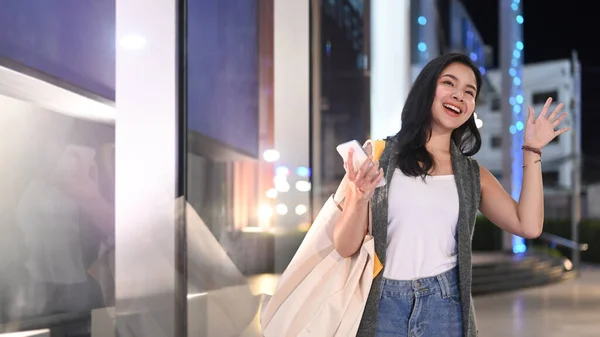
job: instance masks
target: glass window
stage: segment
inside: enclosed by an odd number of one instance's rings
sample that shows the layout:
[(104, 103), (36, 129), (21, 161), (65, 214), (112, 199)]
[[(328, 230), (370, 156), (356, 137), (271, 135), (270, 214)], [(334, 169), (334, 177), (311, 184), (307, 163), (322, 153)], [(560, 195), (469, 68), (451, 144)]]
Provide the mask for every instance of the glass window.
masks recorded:
[(541, 104), (543, 105), (549, 97), (552, 97), (553, 101), (556, 102), (560, 101), (558, 95), (558, 91), (556, 90), (549, 90), (551, 91), (535, 92), (532, 95), (532, 101), (534, 105)]
[[(281, 195), (293, 191), (296, 173), (292, 167), (281, 163), (283, 150), (275, 147), (275, 126), (274, 68), (275, 10), (273, 1), (243, 0), (225, 1), (214, 0), (188, 2), (188, 102), (188, 130), (187, 175), (188, 197), (187, 221), (188, 287), (188, 318), (188, 336), (242, 336), (247, 329), (259, 329), (257, 316), (262, 295), (274, 291), (277, 249), (292, 254), (295, 248), (285, 251), (290, 237), (294, 237), (298, 245), (304, 234), (296, 230), (291, 233), (299, 233), (295, 237), (282, 226), (275, 227), (282, 217), (295, 213), (294, 205), (281, 203)], [(274, 181), (277, 166), (280, 180)], [(282, 229), (280, 233), (275, 233), (276, 228)]]
[[(368, 57), (369, 46), (368, 41), (359, 37), (368, 34), (369, 16), (362, 13), (359, 9), (368, 8), (368, 4), (356, 0), (356, 10), (352, 11), (353, 19), (358, 23), (356, 28), (360, 33), (355, 37), (347, 33), (347, 28), (337, 24), (337, 17), (330, 15), (328, 11), (323, 11), (320, 17), (320, 34), (318, 42), (322, 46), (319, 58), (320, 72), (313, 74), (321, 89), (320, 117), (320, 136), (321, 168), (316, 171), (320, 173), (319, 195), (315, 196), (319, 201), (324, 201), (334, 192), (345, 173), (342, 160), (335, 149), (337, 145), (356, 138), (360, 143), (368, 137), (370, 125), (370, 80), (368, 76), (369, 66), (365, 64), (365, 69), (358, 68), (355, 61), (357, 57)], [(338, 53), (327, 53), (326, 45), (332, 45)], [(315, 211), (319, 211), (320, 205), (315, 205)]]
[(491, 111), (494, 112), (500, 112), (501, 106), (501, 100), (499, 96), (498, 98), (495, 94), (491, 101)]
[(272, 1), (242, 0), (225, 2), (216, 0), (188, 3), (188, 143), (187, 166), (188, 206), (187, 221), (188, 268), (188, 318), (188, 334), (208, 336), (240, 335), (251, 330), (259, 336), (257, 316), (263, 295), (273, 293), (280, 272), (284, 271), (305, 236), (313, 217), (341, 180), (344, 172), (342, 161), (335, 148), (338, 144), (351, 139), (366, 140), (369, 128), (369, 99), (368, 54), (364, 30), (367, 22), (363, 0), (346, 3), (325, 1), (319, 8), (310, 7), (308, 2), (280, 2), (276, 8)]
[(500, 136), (492, 136), (490, 140), (491, 144), (491, 147), (494, 149), (500, 148), (502, 145), (502, 137)]
[(115, 81), (115, 1), (87, 1), (81, 2), (49, 1), (35, 4), (19, 1), (3, 2), (0, 14), (0, 130), (1, 185), (0, 210), (0, 333), (44, 329), (50, 329), (50, 336), (90, 336), (92, 314), (115, 306), (115, 115), (114, 111)]
[(2, 225), (0, 237), (2, 250), (0, 264), (3, 272), (0, 278), (0, 324), (18, 326), (20, 330), (47, 328), (61, 329), (67, 333), (88, 330), (92, 309), (113, 306), (115, 297), (114, 270), (114, 208), (115, 130), (113, 125), (67, 115), (0, 94), (0, 126), (3, 139), (0, 152), (2, 157), (2, 190), (6, 192), (0, 199)]

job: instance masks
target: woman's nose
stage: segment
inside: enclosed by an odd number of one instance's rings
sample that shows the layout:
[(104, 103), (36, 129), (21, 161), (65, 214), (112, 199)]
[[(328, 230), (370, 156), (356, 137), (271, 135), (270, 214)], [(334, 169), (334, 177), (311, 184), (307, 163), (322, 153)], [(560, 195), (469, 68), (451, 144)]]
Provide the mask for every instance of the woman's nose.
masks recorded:
[(464, 95), (462, 91), (458, 90), (454, 92), (452, 96), (455, 99), (459, 101), (462, 101)]

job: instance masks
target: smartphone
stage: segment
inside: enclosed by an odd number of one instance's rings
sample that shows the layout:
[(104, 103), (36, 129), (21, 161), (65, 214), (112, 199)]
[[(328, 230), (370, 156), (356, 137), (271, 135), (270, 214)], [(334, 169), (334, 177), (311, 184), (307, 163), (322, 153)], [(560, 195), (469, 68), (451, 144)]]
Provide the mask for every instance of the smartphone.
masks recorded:
[(355, 171), (358, 171), (365, 161), (368, 160), (368, 155), (364, 149), (357, 140), (351, 140), (353, 141), (346, 142), (339, 145), (336, 148), (338, 152), (346, 163), (348, 159), (348, 153), (350, 149), (354, 149), (353, 156), (353, 166)]
[[(353, 165), (355, 172), (358, 171), (365, 161), (368, 160), (368, 155), (365, 149), (361, 146), (359, 142), (354, 140), (347, 142), (343, 143), (337, 146), (337, 150), (345, 162), (343, 163), (347, 162), (348, 156), (348, 152), (350, 148), (354, 149), (353, 158)], [(375, 187), (381, 187), (386, 185), (386, 179), (381, 179)]]

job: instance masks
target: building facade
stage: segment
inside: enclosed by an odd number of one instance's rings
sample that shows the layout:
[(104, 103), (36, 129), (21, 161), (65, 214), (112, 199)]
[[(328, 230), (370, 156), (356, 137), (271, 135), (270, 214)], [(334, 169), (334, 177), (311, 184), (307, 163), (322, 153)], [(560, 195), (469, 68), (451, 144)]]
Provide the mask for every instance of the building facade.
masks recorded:
[[(523, 105), (525, 109), (529, 106), (533, 107), (536, 113), (540, 112), (548, 97), (553, 97), (553, 102), (550, 109), (554, 109), (561, 102), (565, 104), (563, 111), (569, 112), (562, 125), (566, 126), (573, 125), (575, 118), (581, 117), (573, 111), (574, 79), (572, 72), (572, 61), (568, 59), (558, 60), (525, 65), (523, 73)], [(483, 140), (482, 150), (475, 157), (501, 181), (502, 177), (502, 136), (503, 128), (500, 108), (499, 95), (488, 101), (478, 105), (476, 111), (479, 117), (483, 122), (483, 126), (480, 130)], [(546, 188), (549, 192), (569, 189), (572, 184), (571, 172), (572, 168), (572, 156), (574, 149), (573, 139), (568, 133), (554, 139), (544, 150), (543, 165), (544, 183)], [(499, 92), (501, 87), (501, 75), (499, 69), (489, 69), (486, 74), (490, 84)]]

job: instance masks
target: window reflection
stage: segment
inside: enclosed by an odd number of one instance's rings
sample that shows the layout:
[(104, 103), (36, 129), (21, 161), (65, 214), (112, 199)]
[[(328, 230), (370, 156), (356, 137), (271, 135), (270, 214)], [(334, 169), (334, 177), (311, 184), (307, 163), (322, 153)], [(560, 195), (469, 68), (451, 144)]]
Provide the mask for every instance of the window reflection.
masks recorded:
[(274, 165), (267, 161), (278, 160), (269, 151), (263, 159), (263, 152), (273, 147), (273, 2), (258, 0), (211, 1), (189, 2), (188, 21), (188, 165), (188, 196), (187, 225), (188, 265), (188, 336), (259, 336), (257, 320), (262, 294), (250, 288), (248, 276), (274, 272), (275, 235), (272, 231), (275, 218), (273, 199), (267, 197), (267, 190), (273, 188)]
[[(188, 212), (187, 221), (189, 318), (189, 334), (199, 333), (205, 336), (258, 336), (256, 320), (263, 295), (273, 292), (278, 276), (288, 265), (310, 225), (313, 210), (320, 209), (321, 204), (313, 204), (315, 195), (322, 201), (334, 190), (343, 175), (343, 166), (335, 148), (337, 144), (350, 139), (365, 139), (369, 125), (369, 104), (367, 48), (363, 36), (363, 1), (324, 3), (322, 9), (310, 9), (306, 2), (285, 2), (276, 8), (271, 0), (242, 1), (232, 0), (226, 5), (214, 1), (192, 4), (188, 13), (189, 28), (188, 109)], [(311, 153), (311, 114), (322, 116), (317, 129), (320, 134), (317, 153)], [(310, 47), (320, 44), (319, 66), (311, 79)], [(311, 157), (320, 156), (320, 171), (315, 174), (321, 181), (313, 186)], [(318, 35), (310, 36), (311, 20), (320, 22)], [(322, 111), (310, 111), (311, 99), (320, 100)], [(322, 92), (311, 98), (310, 86), (317, 83)], [(217, 318), (214, 312), (226, 312)]]
[(114, 306), (114, 126), (73, 118), (4, 96), (0, 96), (0, 133), (3, 139), (0, 148), (2, 182), (0, 200), (0, 265), (2, 272), (0, 278), (0, 331), (37, 329), (70, 324), (70, 329), (88, 329), (91, 309)]

